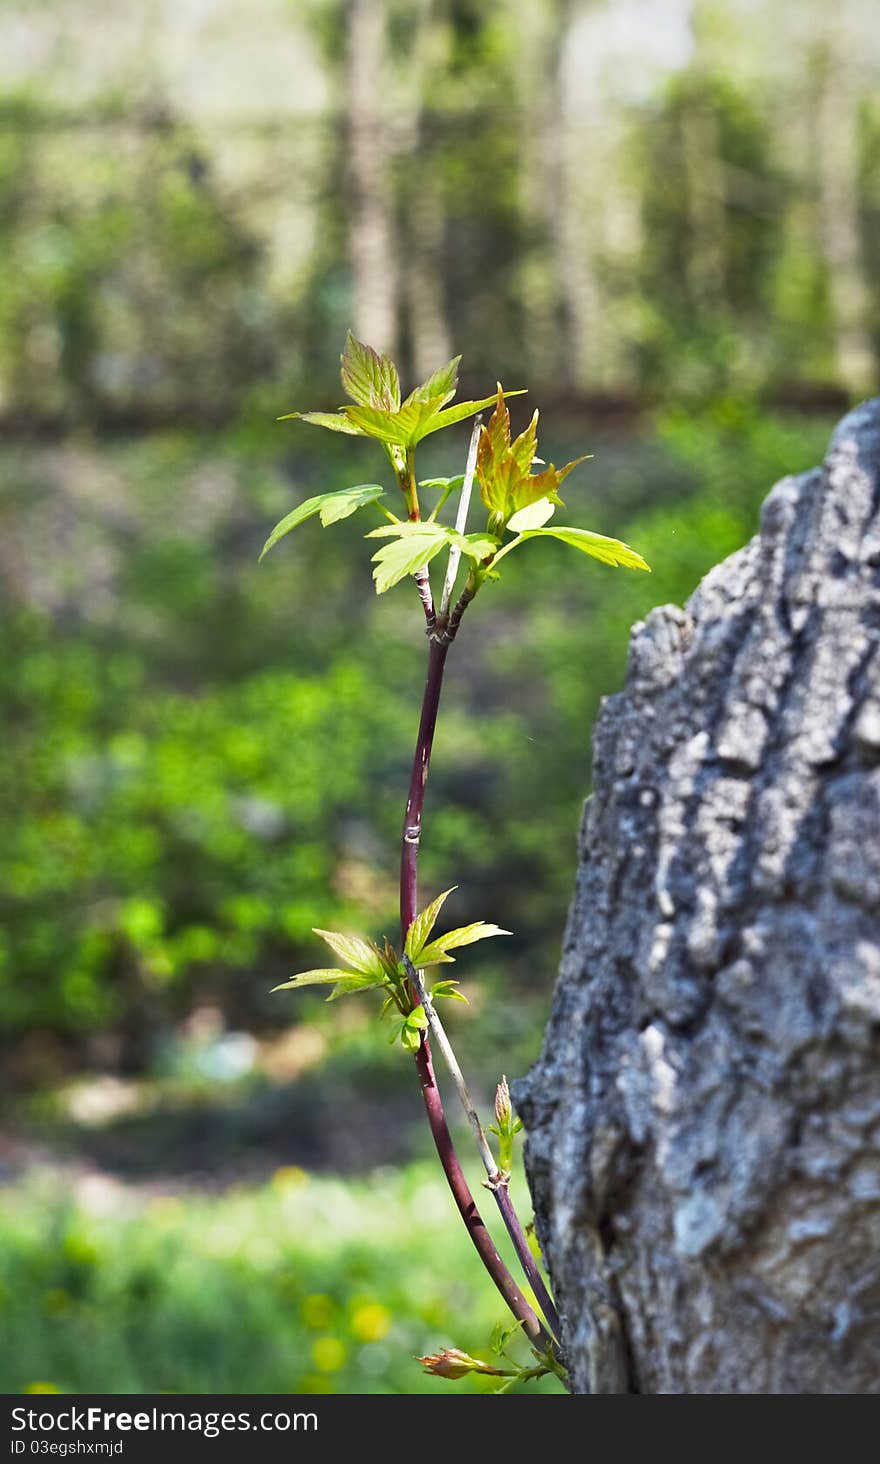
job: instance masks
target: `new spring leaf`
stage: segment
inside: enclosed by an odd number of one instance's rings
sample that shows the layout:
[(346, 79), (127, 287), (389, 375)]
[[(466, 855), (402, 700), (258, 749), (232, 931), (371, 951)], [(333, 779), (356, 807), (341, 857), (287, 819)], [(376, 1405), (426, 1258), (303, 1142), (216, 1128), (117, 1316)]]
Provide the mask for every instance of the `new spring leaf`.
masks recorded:
[(577, 458), (558, 470), (552, 464), (536, 475), (530, 470), (536, 457), (538, 412), (536, 410), (526, 430), (511, 442), (510, 418), (503, 389), (498, 383), (495, 410), (488, 424), (481, 429), (477, 458), (477, 473), (481, 496), (490, 513), (491, 520), (504, 525), (517, 513), (545, 499), (550, 505), (562, 503), (557, 491), (565, 478), (584, 458)]
[(382, 594), (408, 576), (425, 567), (445, 548), (457, 546), (460, 551), (478, 563), (490, 559), (499, 547), (499, 539), (485, 533), (461, 534), (451, 527), (431, 521), (406, 521), (384, 525), (365, 536), (392, 539), (373, 555), (374, 569), (373, 574), (377, 593)]
[(384, 490), (380, 484), (366, 484), (315, 496), (304, 501), (284, 517), (273, 529), (260, 554), (260, 562), (279, 540), (300, 524), (313, 516), (318, 515), (324, 527), (352, 515), (361, 508), (383, 496)]
[(344, 405), (336, 412), (285, 413), (279, 420), (299, 419), (338, 432), (375, 438), (389, 447), (407, 448), (415, 446), (425, 437), (476, 414), (494, 401), (493, 396), (446, 406), (456, 394), (459, 356), (433, 373), (402, 402), (398, 372), (392, 360), (357, 340), (350, 331), (340, 363), (342, 384), (352, 403)]
[(549, 537), (557, 539), (606, 564), (650, 572), (650, 567), (640, 554), (622, 541), (579, 528), (562, 526), (550, 528), (532, 528), (521, 533), (501, 549), (493, 562), (493, 567), (507, 554), (524, 542), (540, 537)]
[(455, 959), (448, 954), (450, 950), (460, 948), (484, 939), (502, 935), (508, 935), (512, 933), (493, 924), (479, 921), (437, 937), (412, 957), (413, 964), (422, 967), (451, 962)]
[(426, 944), (436, 922), (443, 904), (456, 887), (454, 886), (442, 893), (415, 917), (408, 930), (405, 943), (405, 952), (415, 966), (420, 952)]

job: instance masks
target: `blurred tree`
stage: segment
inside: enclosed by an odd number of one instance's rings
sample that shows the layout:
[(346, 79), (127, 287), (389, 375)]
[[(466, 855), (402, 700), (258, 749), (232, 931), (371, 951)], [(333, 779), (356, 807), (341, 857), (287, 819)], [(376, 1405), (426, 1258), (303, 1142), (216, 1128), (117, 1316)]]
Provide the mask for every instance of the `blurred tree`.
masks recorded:
[(852, 394), (868, 391), (876, 381), (876, 361), (869, 330), (871, 308), (870, 293), (865, 272), (858, 186), (858, 150), (857, 143), (858, 97), (852, 86), (856, 37), (838, 23), (838, 16), (822, 5), (819, 12), (820, 31), (810, 55), (810, 68), (817, 95), (815, 139), (822, 243), (827, 264), (836, 376)]
[(394, 246), (394, 213), (390, 168), (394, 148), (383, 103), (391, 83), (389, 49), (386, 26), (386, 7), (381, 0), (352, 0), (348, 10), (347, 67), (348, 159), (351, 188), (351, 205), (348, 237), (352, 271), (354, 329), (359, 338), (375, 343), (378, 349), (394, 353), (397, 343), (397, 258)]

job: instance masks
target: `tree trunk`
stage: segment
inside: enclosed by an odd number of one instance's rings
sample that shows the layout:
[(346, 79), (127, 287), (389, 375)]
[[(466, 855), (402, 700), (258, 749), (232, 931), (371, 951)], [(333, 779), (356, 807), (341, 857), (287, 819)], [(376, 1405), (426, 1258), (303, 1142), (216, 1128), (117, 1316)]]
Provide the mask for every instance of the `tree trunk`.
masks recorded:
[(868, 323), (871, 318), (871, 295), (864, 264), (858, 181), (858, 101), (852, 91), (852, 66), (848, 64), (843, 31), (838, 35), (831, 19), (826, 43), (813, 55), (819, 90), (815, 132), (821, 238), (827, 263), (837, 374), (844, 386), (854, 394), (865, 390), (876, 381), (876, 362)]
[(583, 1393), (880, 1393), (880, 570), (880, 398), (843, 419), (823, 468), (780, 482), (765, 502), (760, 535), (707, 576), (685, 608), (659, 607), (634, 631), (626, 688), (606, 701), (595, 730), (594, 790), (585, 815), (581, 860), (554, 1006), (541, 1060), (516, 1093), (528, 1130), (527, 1163), (541, 1236), (563, 1318), (574, 1389)]
[(352, 197), (349, 236), (354, 301), (353, 306), (355, 334), (378, 350), (394, 353), (397, 341), (397, 303), (393, 205), (390, 173), (392, 149), (382, 99), (389, 67), (386, 31), (386, 8), (381, 0), (351, 0), (348, 21), (348, 69), (349, 171)]
[(555, 146), (558, 156), (548, 200), (557, 271), (563, 295), (564, 350), (556, 353), (568, 362), (570, 384), (580, 391), (631, 392), (635, 384), (634, 342), (638, 332), (638, 311), (633, 304), (632, 279), (637, 275), (642, 247), (639, 184), (630, 144), (626, 109), (620, 105), (618, 69), (624, 62), (609, 22), (609, 0), (576, 0), (564, 7), (563, 28), (551, 96)]
[(421, 382), (454, 354), (449, 336), (444, 290), (444, 274), (446, 259), (446, 222), (442, 170), (432, 165), (430, 140), (423, 137), (426, 84), (439, 59), (435, 54), (435, 42), (442, 29), (435, 16), (432, 0), (420, 0), (409, 15), (410, 48), (396, 86), (398, 151), (409, 160), (405, 215), (401, 221), (404, 232), (404, 287), (408, 316), (413, 375)]

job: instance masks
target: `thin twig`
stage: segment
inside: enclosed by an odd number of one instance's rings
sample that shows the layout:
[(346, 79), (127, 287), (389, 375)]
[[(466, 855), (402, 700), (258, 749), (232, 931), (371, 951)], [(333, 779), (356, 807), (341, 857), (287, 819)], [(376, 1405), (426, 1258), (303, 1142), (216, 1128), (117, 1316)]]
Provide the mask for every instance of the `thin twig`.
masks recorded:
[(492, 1190), (512, 1243), (543, 1315), (560, 1348), (562, 1344), (562, 1329), (560, 1317), (532, 1252), (513, 1203), (506, 1176), (503, 1182), (493, 1187), (489, 1186)]
[(487, 1186), (493, 1194), (523, 1269), (549, 1326), (560, 1343), (562, 1339), (560, 1318), (530, 1248), (509, 1192), (509, 1175), (499, 1169), (483, 1128), (449, 1038), (425, 987), (421, 972), (414, 967), (408, 956), (403, 954), (404, 967), (425, 1011), (432, 1037), (441, 1051), (474, 1135), (487, 1176)]
[(476, 595), (479, 584), (474, 570), (471, 569), (458, 600), (446, 623), (443, 635), (446, 645), (451, 644), (457, 634), (463, 615), (468, 606)]
[[(465, 530), (476, 469), (477, 451), (482, 421), (482, 414), (475, 418), (470, 441), (463, 484), (459, 501), (455, 526), (457, 532), (463, 534)], [(461, 551), (457, 546), (453, 546), (450, 551), (445, 579), (439, 609), (439, 617), (442, 622), (447, 614), (461, 557)]]

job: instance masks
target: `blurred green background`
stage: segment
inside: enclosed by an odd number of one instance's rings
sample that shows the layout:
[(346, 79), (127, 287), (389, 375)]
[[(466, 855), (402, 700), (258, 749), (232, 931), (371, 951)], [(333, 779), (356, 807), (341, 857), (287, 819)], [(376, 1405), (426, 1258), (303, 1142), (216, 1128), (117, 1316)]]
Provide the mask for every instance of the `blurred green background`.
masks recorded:
[[(770, 484), (819, 460), (839, 411), (876, 387), (880, 332), (880, 39), (868, 0), (758, 4), (751, 0), (349, 0), (186, 0), (100, 7), (91, 0), (2, 0), (0, 7), (0, 570), (2, 574), (0, 936), (3, 1117), (0, 1121), (0, 1328), (14, 1341), (0, 1361), (3, 1390), (404, 1392), (449, 1390), (419, 1372), (411, 1356), (449, 1342), (479, 1352), (500, 1312), (431, 1161), (409, 1060), (384, 1042), (368, 999), (334, 1006), (269, 988), (318, 956), (313, 925), (394, 934), (396, 849), (423, 675), (424, 637), (408, 587), (373, 598), (361, 516), (322, 532), (311, 522), (256, 567), (267, 529), (305, 495), (389, 476), (379, 447), (273, 419), (288, 410), (338, 404), (338, 354), (347, 328), (395, 354), (410, 385), (460, 350), (464, 396), (528, 384), (514, 421), (541, 406), (545, 459), (595, 454), (565, 485), (571, 520), (631, 541), (655, 567), (651, 579), (593, 565), (557, 546), (533, 545), (471, 611), (451, 659), (425, 822), (424, 895), (457, 883), (450, 920), (495, 919), (515, 937), (465, 954), (457, 968), (471, 1003), (449, 1015), (460, 1054), (484, 1102), (501, 1072), (522, 1073), (537, 1054), (552, 991), (589, 775), (590, 726), (601, 696), (621, 685), (630, 625), (657, 603), (684, 600), (707, 568), (748, 539)], [(422, 448), (422, 474), (461, 470), (467, 424)]]

